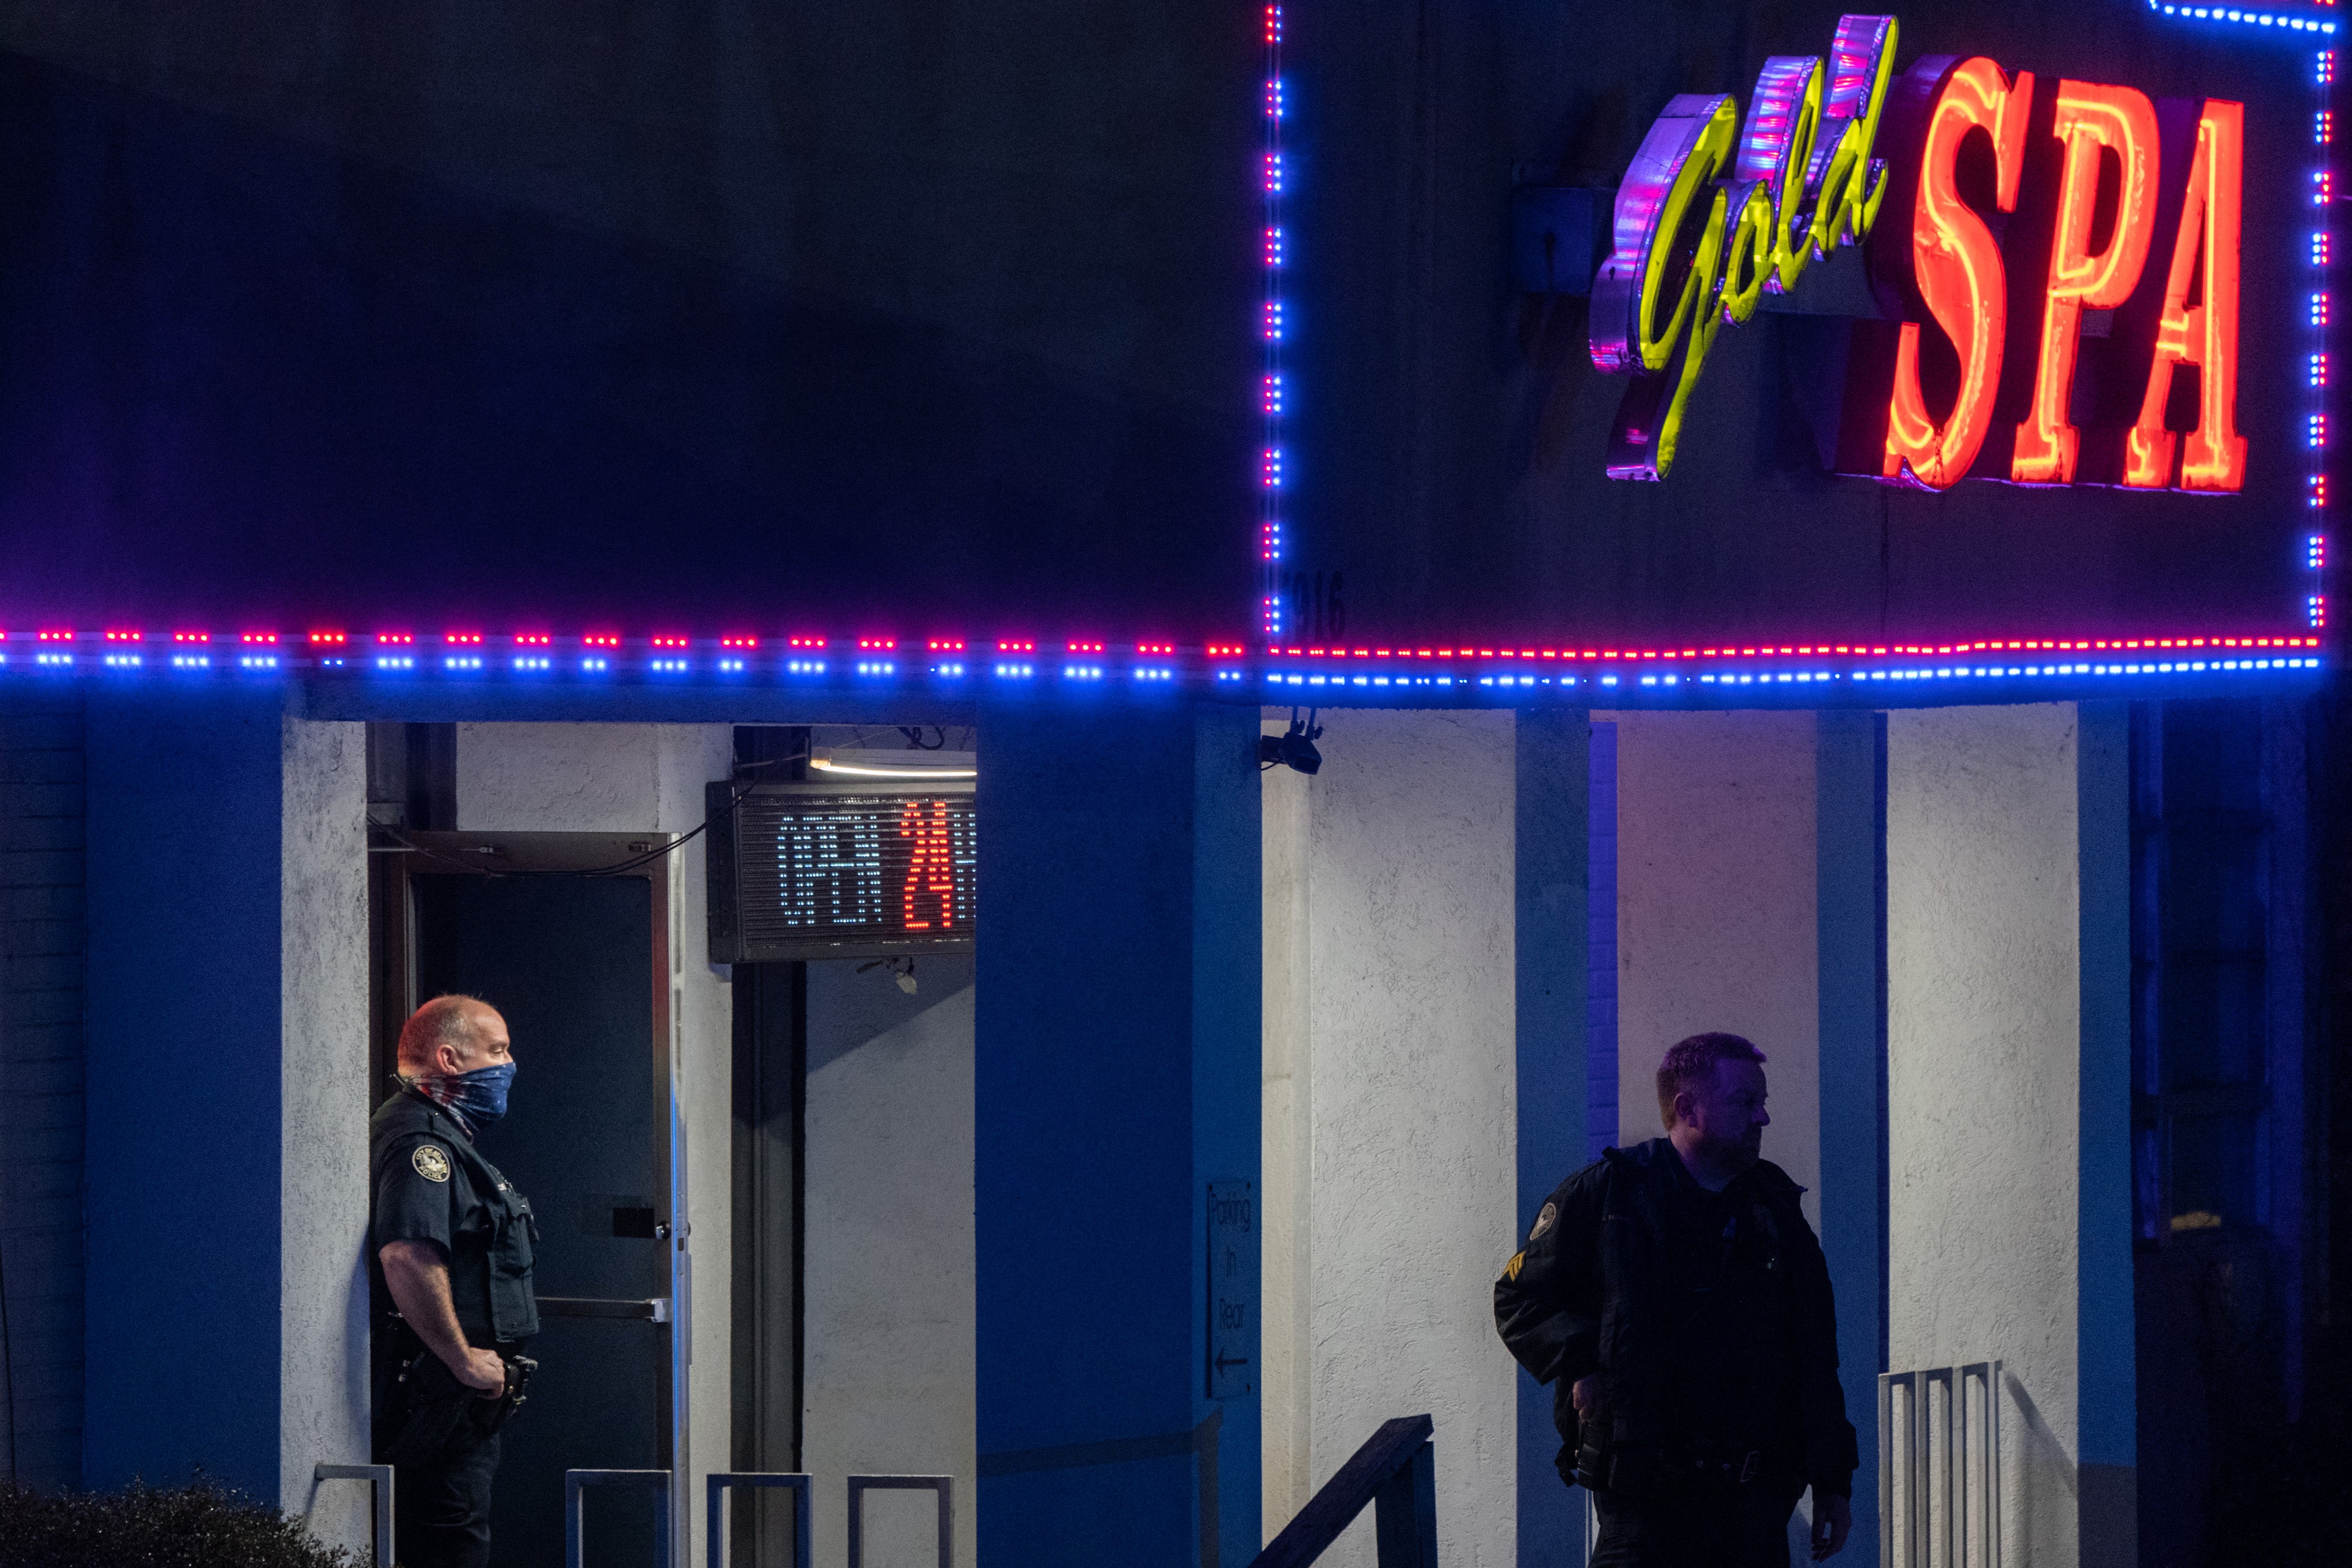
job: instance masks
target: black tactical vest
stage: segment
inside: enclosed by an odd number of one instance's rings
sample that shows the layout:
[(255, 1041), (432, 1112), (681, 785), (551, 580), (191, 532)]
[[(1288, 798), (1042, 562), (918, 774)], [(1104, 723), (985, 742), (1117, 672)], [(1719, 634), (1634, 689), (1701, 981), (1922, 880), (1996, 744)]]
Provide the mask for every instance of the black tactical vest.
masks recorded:
[[(448, 1158), (447, 1196), (450, 1206), (449, 1263), (452, 1301), (460, 1326), (475, 1345), (520, 1341), (540, 1331), (531, 1275), (539, 1228), (528, 1199), (481, 1156), (450, 1113), (412, 1089), (404, 1089), (376, 1112), (371, 1126), (371, 1192), (373, 1202), (384, 1202), (387, 1179), (411, 1182), (414, 1153), (423, 1144), (436, 1145)], [(381, 1284), (381, 1265), (370, 1245), (371, 1271)]]

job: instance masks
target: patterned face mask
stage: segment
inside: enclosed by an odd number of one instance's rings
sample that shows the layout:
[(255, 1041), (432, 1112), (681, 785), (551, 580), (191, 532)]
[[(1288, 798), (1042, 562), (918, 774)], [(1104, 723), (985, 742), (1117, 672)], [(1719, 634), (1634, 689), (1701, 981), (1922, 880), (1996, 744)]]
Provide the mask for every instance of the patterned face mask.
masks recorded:
[(415, 1080), (414, 1086), (428, 1098), (453, 1113), (466, 1125), (469, 1136), (502, 1118), (507, 1111), (509, 1089), (517, 1070), (515, 1062), (508, 1061), (455, 1075), (436, 1075)]

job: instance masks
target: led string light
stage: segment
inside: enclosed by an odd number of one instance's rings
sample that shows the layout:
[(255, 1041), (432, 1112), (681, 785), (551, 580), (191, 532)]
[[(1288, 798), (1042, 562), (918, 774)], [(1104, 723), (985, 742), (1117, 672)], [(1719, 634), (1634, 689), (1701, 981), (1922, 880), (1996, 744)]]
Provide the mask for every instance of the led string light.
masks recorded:
[(2183, 5), (2158, 0), (2148, 0), (2148, 9), (2166, 16), (2277, 29), (2281, 31), (2332, 36), (2337, 28), (2333, 19), (2300, 15), (2273, 8), (2265, 9)]
[[(2311, 510), (2324, 513), (2327, 506), (2328, 473), (2325, 454), (2330, 444), (2328, 401), (2330, 358), (2333, 177), (2328, 162), (2333, 137), (2333, 118), (2330, 101), (2335, 53), (2332, 47), (2316, 53), (2314, 63), (2313, 145), (2320, 165), (2315, 172), (2314, 186), (2323, 225), (2311, 232), (2308, 256), (2314, 281), (2307, 329), (2307, 394), (2311, 401), (2305, 426), (2310, 459), (2307, 498)], [(2326, 631), (2328, 618), (2326, 585), (2326, 539), (2324, 532), (2313, 532), (2307, 539), (2305, 563), (2310, 580), (2305, 604), (2306, 623), (2315, 633)]]
[(1261, 221), (1259, 241), (1262, 288), (1256, 321), (1261, 358), (1261, 374), (1255, 399), (1262, 437), (1256, 475), (1259, 632), (1269, 640), (1280, 640), (1285, 631), (1280, 568), (1286, 553), (1283, 504), (1286, 402), (1283, 350), (1287, 332), (1281, 279), (1287, 257), (1285, 209), (1287, 181), (1283, 138), (1287, 90), (1283, 74), (1284, 15), (1279, 3), (1262, 5), (1263, 78), (1260, 91), (1263, 144), (1258, 169)]
[[(1190, 648), (1164, 640), (1117, 643), (1092, 638), (1066, 641), (1053, 684), (1064, 689), (1108, 689), (1112, 681), (1139, 695), (1184, 689), (1244, 698), (1254, 686), (1277, 697), (1297, 690), (1339, 698), (1504, 704), (1527, 700), (1638, 700), (1706, 701), (1765, 687), (1811, 690), (1882, 683), (2299, 672), (2320, 669), (2326, 597), (2315, 589), (2305, 605), (2310, 632), (2293, 634), (1976, 640), (1945, 643), (1744, 643), (1680, 646), (1507, 646), (1498, 643), (1328, 646), (1213, 643)], [(963, 691), (968, 675), (1012, 687), (1039, 676), (1034, 638), (997, 639), (994, 661), (971, 667), (963, 638), (929, 638), (924, 661), (902, 668), (896, 638), (861, 637), (858, 655), (838, 670), (819, 653), (829, 639), (795, 635), (777, 655), (762, 659), (759, 637), (738, 632), (703, 640), (670, 631), (633, 640), (604, 631), (562, 637), (541, 631), (511, 632), (506, 662), (488, 656), (491, 638), (477, 631), (443, 632), (438, 658), (421, 658), (415, 632), (372, 632), (366, 657), (350, 661), (351, 633), (318, 629), (290, 658), (274, 632), (244, 632), (233, 674), (390, 682), (495, 680), (502, 673), (529, 686), (571, 678), (676, 685), (697, 677), (733, 685), (766, 679), (786, 686), (829, 679), (845, 691), (869, 692), (919, 676)], [(120, 626), (86, 633), (58, 626), (0, 636), (0, 669), (53, 677), (88, 672), (126, 680), (161, 665), (176, 683), (215, 678), (207, 632), (173, 632), (170, 660), (147, 661), (145, 632)], [(2326, 535), (2305, 535), (2304, 565), (2316, 577), (2327, 564)]]

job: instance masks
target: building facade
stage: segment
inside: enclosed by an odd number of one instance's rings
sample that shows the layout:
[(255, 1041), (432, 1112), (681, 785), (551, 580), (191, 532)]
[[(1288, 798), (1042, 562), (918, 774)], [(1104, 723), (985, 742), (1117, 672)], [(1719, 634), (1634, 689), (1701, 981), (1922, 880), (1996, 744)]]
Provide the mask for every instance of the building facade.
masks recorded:
[[(1246, 1563), (1391, 1416), (1431, 1416), (1440, 1557), (1520, 1568), (1582, 1564), (1589, 1519), (1554, 1471), (1550, 1402), (1493, 1337), (1492, 1279), (1569, 1171), (1655, 1133), (1654, 1071), (1675, 1039), (1730, 1029), (1769, 1053), (1771, 1157), (1801, 1183), (1838, 1292), (1841, 1381), (1863, 1445), (1849, 1562), (1924, 1563), (1912, 1528), (1984, 1521), (2013, 1564), (2299, 1562), (2326, 1538), (2347, 1374), (2339, 1348), (2348, 716), (2327, 623), (2336, 16), (2086, 0), (1844, 15), (1825, 7), (1242, 6), (751, 6), (679, 2), (635, 16), (219, 5), (199, 18), (35, 7), (0, 23), (0, 1241), (10, 1474), (42, 1488), (215, 1478), (364, 1544), (364, 1494), (315, 1469), (369, 1458), (366, 1126), (408, 1011), (446, 990), (496, 1002), (516, 1030), (516, 1112), (484, 1145), (539, 1206), (543, 1371), (499, 1481), (500, 1561), (561, 1562), (564, 1470), (666, 1470), (674, 1544), (700, 1554), (711, 1473), (811, 1474), (818, 1558), (846, 1552), (850, 1475), (949, 1477), (960, 1562)], [(657, 1504), (619, 1490), (592, 1504), (590, 1561), (643, 1561)], [(930, 1550), (931, 1499), (883, 1491), (863, 1515), (868, 1560)], [(778, 1499), (728, 1512), (735, 1563), (793, 1561)], [(1917, 1491), (1951, 1397), (2000, 1444)], [(1370, 1514), (1323, 1561), (1372, 1562)]]

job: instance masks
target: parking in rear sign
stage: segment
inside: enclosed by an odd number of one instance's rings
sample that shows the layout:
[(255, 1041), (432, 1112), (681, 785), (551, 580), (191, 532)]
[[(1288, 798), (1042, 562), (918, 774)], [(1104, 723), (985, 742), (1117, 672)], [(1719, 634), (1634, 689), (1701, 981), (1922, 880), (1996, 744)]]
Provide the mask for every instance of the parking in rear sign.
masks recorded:
[(1255, 1223), (1254, 1182), (1235, 1179), (1210, 1183), (1208, 1189), (1209, 1331), (1207, 1335), (1206, 1380), (1208, 1397), (1221, 1399), (1254, 1393), (1258, 1349), (1260, 1243)]

